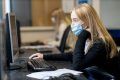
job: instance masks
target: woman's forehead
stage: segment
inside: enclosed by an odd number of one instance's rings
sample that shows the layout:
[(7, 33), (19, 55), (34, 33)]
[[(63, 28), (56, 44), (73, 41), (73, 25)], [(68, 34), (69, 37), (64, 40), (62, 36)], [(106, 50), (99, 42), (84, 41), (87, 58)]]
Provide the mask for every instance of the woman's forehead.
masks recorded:
[(71, 14), (71, 19), (75, 19), (73, 18), (79, 19), (79, 18), (76, 13), (74, 9)]

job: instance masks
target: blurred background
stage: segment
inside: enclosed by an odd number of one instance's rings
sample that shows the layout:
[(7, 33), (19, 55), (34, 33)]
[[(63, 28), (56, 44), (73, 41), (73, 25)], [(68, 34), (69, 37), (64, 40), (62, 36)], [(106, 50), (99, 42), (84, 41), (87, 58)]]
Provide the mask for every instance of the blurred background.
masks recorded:
[[(21, 37), (21, 41), (24, 43), (25, 42), (39, 41), (41, 40), (45, 42), (48, 42), (52, 40), (59, 40), (60, 36), (62, 36), (62, 34), (66, 26), (69, 25), (70, 25), (71, 21), (70, 16), (70, 11), (76, 6), (78, 6), (83, 3), (87, 3), (92, 5), (96, 10), (100, 17), (103, 21), (107, 28), (111, 34), (115, 39), (117, 44), (119, 44), (118, 40), (116, 39), (120, 38), (120, 17), (120, 0), (0, 0), (0, 18), (5, 18), (5, 14), (9, 12), (14, 12), (18, 21), (20, 22)], [(60, 32), (61, 34), (59, 34)]]

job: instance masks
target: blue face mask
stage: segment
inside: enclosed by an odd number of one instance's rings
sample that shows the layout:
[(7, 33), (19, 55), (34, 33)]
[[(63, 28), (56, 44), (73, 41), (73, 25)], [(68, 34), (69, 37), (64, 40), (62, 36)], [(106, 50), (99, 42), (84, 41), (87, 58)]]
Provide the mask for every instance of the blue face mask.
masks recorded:
[(75, 24), (71, 24), (71, 28), (74, 34), (77, 36), (81, 33), (83, 29), (82, 25), (81, 25), (78, 23), (73, 23)]

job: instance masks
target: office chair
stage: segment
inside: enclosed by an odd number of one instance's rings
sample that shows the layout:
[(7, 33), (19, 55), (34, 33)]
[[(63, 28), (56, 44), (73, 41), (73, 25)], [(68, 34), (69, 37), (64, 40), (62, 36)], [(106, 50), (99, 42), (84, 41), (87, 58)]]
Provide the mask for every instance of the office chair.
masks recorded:
[(114, 80), (115, 79), (114, 76), (102, 70), (95, 66), (90, 66), (92, 67), (85, 68), (84, 71), (84, 76), (85, 74), (88, 79), (89, 80)]
[[(101, 70), (94, 66), (86, 68), (84, 71), (84, 73), (86, 76), (90, 76), (91, 78), (91, 76), (95, 78), (97, 78), (97, 80), (116, 80), (120, 80), (120, 49), (118, 52), (118, 56), (114, 57), (113, 59), (114, 63), (113, 66), (115, 66), (116, 70), (115, 74), (117, 75), (113, 75)], [(112, 65), (111, 64), (111, 66), (112, 66)], [(117, 66), (117, 67), (116, 68), (116, 66)], [(104, 78), (105, 79), (103, 79), (103, 78)]]
[(65, 30), (63, 34), (63, 36), (61, 40), (60, 45), (58, 48), (62, 54), (63, 52), (64, 54), (66, 43), (69, 33), (71, 29), (71, 28), (70, 24)]

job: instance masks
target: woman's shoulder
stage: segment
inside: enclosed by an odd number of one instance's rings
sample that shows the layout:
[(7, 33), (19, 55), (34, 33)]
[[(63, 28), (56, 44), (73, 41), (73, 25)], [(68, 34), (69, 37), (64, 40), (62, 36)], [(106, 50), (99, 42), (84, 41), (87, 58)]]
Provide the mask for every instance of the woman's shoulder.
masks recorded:
[(101, 38), (97, 39), (92, 43), (94, 44), (98, 44), (105, 45), (105, 43), (103, 39)]

